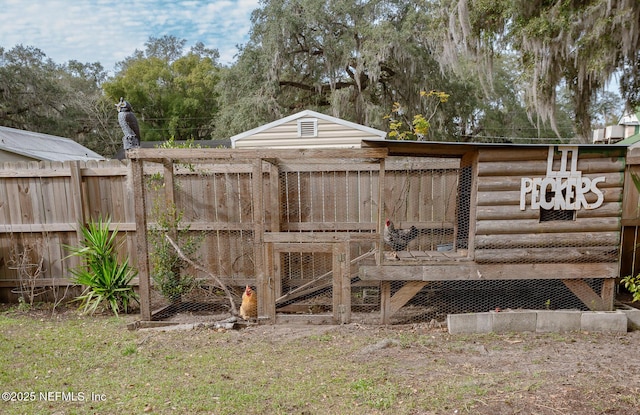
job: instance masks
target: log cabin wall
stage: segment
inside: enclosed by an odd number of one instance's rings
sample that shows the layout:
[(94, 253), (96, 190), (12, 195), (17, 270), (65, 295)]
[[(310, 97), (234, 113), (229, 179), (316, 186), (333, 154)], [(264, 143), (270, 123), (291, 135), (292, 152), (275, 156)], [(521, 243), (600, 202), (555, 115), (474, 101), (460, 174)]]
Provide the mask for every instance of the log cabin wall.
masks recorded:
[[(479, 264), (564, 264), (557, 267), (548, 267), (548, 273), (563, 272), (566, 264), (580, 264), (584, 277), (617, 278), (617, 263), (619, 254), (622, 200), (625, 162), (623, 150), (595, 151), (579, 147), (553, 147), (553, 168), (548, 168), (549, 148), (542, 147), (515, 151), (511, 149), (481, 149), (478, 156), (476, 221), (474, 259)], [(544, 194), (540, 188), (557, 184), (564, 187), (559, 195), (549, 190)], [(580, 203), (566, 192), (575, 193), (576, 189), (584, 194), (585, 203)], [(531, 272), (525, 271), (520, 277), (540, 278), (539, 271), (531, 268)], [(576, 171), (571, 172), (572, 157), (577, 157)], [(572, 176), (583, 190), (571, 186)], [(548, 203), (555, 205), (550, 209), (544, 209), (545, 195)], [(556, 274), (555, 278), (567, 278)]]

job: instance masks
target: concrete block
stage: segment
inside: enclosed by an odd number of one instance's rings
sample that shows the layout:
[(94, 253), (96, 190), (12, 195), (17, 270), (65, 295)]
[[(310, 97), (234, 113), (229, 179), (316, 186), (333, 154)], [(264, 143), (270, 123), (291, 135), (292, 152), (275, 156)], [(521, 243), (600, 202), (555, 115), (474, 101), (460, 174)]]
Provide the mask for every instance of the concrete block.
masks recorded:
[(447, 317), (447, 323), (449, 334), (487, 333), (492, 331), (492, 319), (490, 313), (468, 313), (466, 314), (449, 314)]
[(492, 331), (497, 333), (516, 332), (522, 332), (527, 331), (536, 332), (536, 327), (537, 315), (535, 311), (523, 310), (491, 312), (492, 320)]
[(627, 315), (621, 311), (612, 311), (608, 312), (604, 311), (596, 311), (594, 312), (583, 312), (581, 318), (581, 330), (599, 332), (614, 332), (627, 333)]
[(623, 312), (624, 312), (627, 317), (627, 330), (640, 330), (640, 310), (629, 306), (625, 304), (618, 306), (618, 309)]
[(536, 332), (558, 332), (577, 331), (581, 329), (581, 320), (582, 312), (578, 310), (537, 310)]

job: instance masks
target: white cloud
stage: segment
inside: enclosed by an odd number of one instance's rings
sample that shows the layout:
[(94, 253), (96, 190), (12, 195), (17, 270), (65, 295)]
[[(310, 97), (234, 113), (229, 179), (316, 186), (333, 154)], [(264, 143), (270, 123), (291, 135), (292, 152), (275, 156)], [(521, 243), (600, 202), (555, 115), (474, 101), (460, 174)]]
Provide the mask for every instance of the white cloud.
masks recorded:
[(100, 0), (78, 0), (71, 2), (60, 0), (4, 0), (0, 12), (0, 46), (9, 49), (18, 44), (37, 47), (57, 63), (64, 63), (70, 60), (85, 62), (100, 62), (106, 70), (113, 71), (116, 63), (133, 54), (136, 49), (144, 50), (144, 44), (150, 36), (158, 37), (173, 35), (180, 39), (186, 39), (188, 48), (200, 40), (209, 48), (219, 49), (222, 64), (232, 62), (237, 51), (236, 45), (247, 43), (251, 12), (258, 7), (258, 0), (188, 0), (176, 2), (168, 0), (131, 0), (127, 2)]

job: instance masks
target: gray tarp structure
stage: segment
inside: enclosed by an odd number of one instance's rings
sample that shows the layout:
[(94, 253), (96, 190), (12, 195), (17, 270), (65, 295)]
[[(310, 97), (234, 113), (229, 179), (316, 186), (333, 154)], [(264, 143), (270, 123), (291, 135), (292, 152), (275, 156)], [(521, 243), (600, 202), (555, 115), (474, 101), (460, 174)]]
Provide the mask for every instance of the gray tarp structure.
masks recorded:
[(6, 160), (15, 161), (23, 158), (25, 160), (63, 161), (78, 160), (84, 161), (95, 160), (104, 160), (104, 157), (68, 138), (5, 127), (0, 127), (0, 160)]

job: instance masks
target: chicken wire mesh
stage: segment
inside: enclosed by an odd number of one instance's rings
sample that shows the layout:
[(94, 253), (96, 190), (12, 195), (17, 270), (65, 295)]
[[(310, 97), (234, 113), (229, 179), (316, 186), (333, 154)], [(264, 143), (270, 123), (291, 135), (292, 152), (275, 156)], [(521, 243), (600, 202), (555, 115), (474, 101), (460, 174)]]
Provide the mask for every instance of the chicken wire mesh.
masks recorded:
[[(200, 318), (221, 318), (230, 314), (232, 302), (239, 309), (243, 289), (247, 284), (255, 287), (254, 244), (250, 166), (200, 163), (178, 164), (173, 165), (174, 174), (171, 181), (166, 181), (166, 171), (153, 173), (147, 179), (147, 214), (151, 292), (150, 305), (153, 319), (178, 320), (192, 320)], [(171, 186), (173, 191), (168, 197), (167, 186)]]
[[(148, 177), (148, 219), (152, 293), (150, 301), (154, 319), (222, 318), (230, 312), (229, 292), (238, 308), (245, 285), (257, 288), (257, 264), (265, 264), (256, 257), (265, 254), (264, 243), (256, 244), (256, 217), (261, 218), (264, 232), (313, 235), (348, 234), (352, 237), (347, 251), (351, 321), (379, 323), (382, 297), (380, 282), (361, 280), (359, 270), (361, 266), (404, 264), (414, 265), (468, 260), (471, 217), (472, 168), (456, 158), (390, 157), (384, 161), (383, 185), (378, 160), (338, 159), (299, 163), (291, 162), (263, 163), (262, 176), (256, 184), (251, 162), (174, 165), (173, 196), (169, 199), (161, 171)], [(545, 278), (532, 280), (470, 281), (446, 281), (428, 282), (392, 316), (391, 323), (405, 323), (446, 319), (446, 314), (504, 309), (584, 309), (582, 302), (559, 280)], [(317, 242), (307, 242), (303, 250), (292, 242), (273, 250), (273, 269), (265, 270), (274, 285), (276, 314), (281, 315), (336, 315), (335, 275), (343, 254), (330, 250), (320, 236)], [(476, 240), (476, 262), (484, 263), (580, 262), (598, 260), (615, 261), (615, 251), (597, 241), (582, 241), (578, 250), (568, 241), (552, 237), (526, 241), (501, 236)], [(398, 230), (416, 229), (402, 248), (383, 242), (384, 226), (387, 220)], [(575, 213), (539, 212), (536, 221), (575, 220)], [(602, 285), (602, 279), (586, 280), (596, 293)], [(397, 293), (406, 282), (392, 282), (390, 295)], [(220, 289), (220, 282), (230, 291)], [(262, 194), (256, 198), (257, 188)]]

